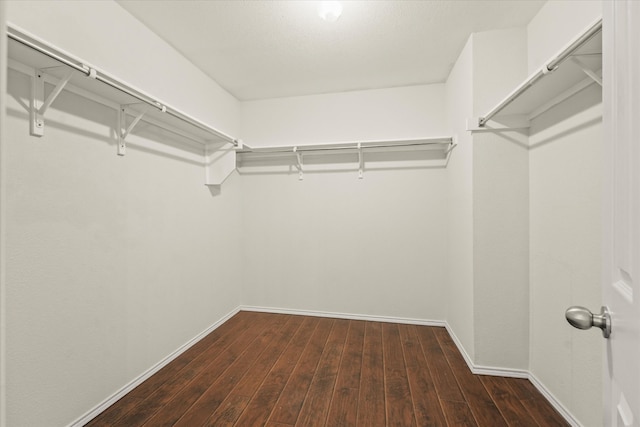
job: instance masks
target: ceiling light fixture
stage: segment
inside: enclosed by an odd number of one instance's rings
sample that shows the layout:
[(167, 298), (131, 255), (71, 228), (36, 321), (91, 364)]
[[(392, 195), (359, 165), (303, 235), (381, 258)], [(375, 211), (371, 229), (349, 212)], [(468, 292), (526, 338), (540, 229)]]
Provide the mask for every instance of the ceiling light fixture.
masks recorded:
[(340, 16), (342, 12), (342, 4), (338, 1), (320, 1), (318, 5), (318, 13), (320, 17), (324, 20), (328, 22), (335, 22)]

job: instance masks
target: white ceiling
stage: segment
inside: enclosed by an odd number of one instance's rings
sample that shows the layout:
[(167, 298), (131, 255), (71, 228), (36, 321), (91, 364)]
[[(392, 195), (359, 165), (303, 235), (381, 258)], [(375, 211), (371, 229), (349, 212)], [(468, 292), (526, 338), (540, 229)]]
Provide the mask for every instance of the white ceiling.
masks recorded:
[(224, 1), (116, 0), (122, 6), (240, 100), (247, 100), (444, 82), (470, 34), (474, 32), (523, 26), (527, 24), (543, 5), (545, 0), (514, 0), (484, 1), (480, 0), (394, 1), (343, 1), (343, 13), (336, 23), (325, 22), (317, 16), (317, 1)]

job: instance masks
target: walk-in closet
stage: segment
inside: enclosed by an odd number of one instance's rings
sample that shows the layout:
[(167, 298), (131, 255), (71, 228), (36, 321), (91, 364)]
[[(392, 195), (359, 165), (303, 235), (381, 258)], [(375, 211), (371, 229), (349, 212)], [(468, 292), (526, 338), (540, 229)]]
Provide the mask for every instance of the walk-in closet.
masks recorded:
[(637, 426), (640, 418), (640, 312), (636, 272), (640, 266), (637, 117), (640, 112), (640, 3), (632, 1), (527, 0), (519, 1), (304, 1), (0, 0), (0, 346), (2, 386), (0, 420), (1, 427), (212, 425), (261, 426)]

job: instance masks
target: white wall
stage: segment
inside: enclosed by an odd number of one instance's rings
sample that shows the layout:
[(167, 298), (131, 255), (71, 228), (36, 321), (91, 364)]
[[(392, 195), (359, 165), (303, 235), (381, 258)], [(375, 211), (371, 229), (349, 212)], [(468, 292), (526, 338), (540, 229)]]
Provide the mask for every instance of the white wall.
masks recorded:
[(296, 145), (345, 141), (411, 138), (429, 136), (446, 136), (448, 132), (441, 102), (444, 96), (444, 84), (426, 85), (295, 97), (242, 102), (242, 137), (245, 143), (251, 146)]
[[(114, 134), (116, 111), (63, 91), (47, 113), (45, 136), (40, 139), (28, 136), (28, 78), (12, 71), (9, 83), (7, 134), (3, 144), (6, 226), (7, 331), (7, 425), (67, 425), (237, 307), (241, 296), (240, 181), (237, 174), (228, 179), (222, 194), (212, 194), (204, 185), (203, 150), (149, 125), (139, 125), (129, 139), (127, 157), (116, 157)], [(33, 33), (150, 92), (158, 93), (164, 100), (210, 124), (233, 133), (238, 130), (237, 103), (113, 2), (10, 2), (9, 20)]]
[(531, 371), (585, 426), (599, 426), (601, 419), (602, 336), (598, 330), (582, 331), (570, 327), (564, 319), (564, 312), (570, 305), (583, 305), (597, 312), (601, 304), (600, 274), (601, 270), (602, 143), (602, 126), (601, 91), (599, 87), (592, 87), (567, 101), (535, 120), (531, 129), (530, 171), (531, 187)]
[(366, 172), (362, 181), (352, 172), (306, 174), (304, 181), (298, 181), (295, 175), (243, 175), (244, 223), (244, 276), (243, 303), (248, 305), (429, 320), (443, 320), (445, 316), (445, 273), (446, 255), (442, 249), (446, 243), (445, 178), (443, 170), (396, 170)]
[(152, 141), (168, 143), (172, 140), (148, 127), (139, 130), (147, 138), (131, 137), (126, 157), (116, 157), (112, 129), (116, 119), (115, 111), (64, 92), (48, 112), (46, 136), (41, 139), (28, 136), (28, 115), (18, 101), (27, 102), (29, 86), (26, 76), (11, 72), (6, 154), (7, 158), (7, 223), (8, 343), (8, 425), (60, 425), (69, 424), (235, 308), (240, 302), (240, 202), (237, 175), (228, 180), (223, 193), (214, 197), (203, 184), (202, 154), (186, 151), (182, 156), (168, 155)]
[[(580, 331), (570, 327), (564, 319), (564, 312), (570, 305), (582, 305), (597, 311), (601, 304), (601, 272), (602, 140), (601, 87), (592, 86), (535, 119), (530, 130), (530, 231), (531, 341), (530, 370), (583, 426), (600, 426), (602, 418), (602, 353), (602, 338), (599, 331)], [(601, 15), (601, 1), (553, 1), (546, 4), (528, 26), (529, 69), (537, 68)]]
[(447, 215), (447, 242), (446, 246), (447, 284), (447, 322), (472, 360), (474, 359), (474, 300), (473, 265), (474, 261), (473, 240), (473, 147), (471, 134), (466, 131), (466, 119), (473, 115), (473, 37), (470, 37), (454, 66), (446, 83), (446, 97), (445, 108), (450, 129), (455, 136), (457, 145), (452, 154), (446, 173)]
[[(306, 172), (303, 182), (285, 168), (273, 173), (260, 173), (254, 168), (243, 168), (244, 285), (243, 302), (248, 305), (434, 320), (443, 320), (445, 316), (446, 215), (445, 170), (441, 166), (433, 168), (401, 162), (391, 162), (389, 171), (366, 162), (364, 179), (358, 180), (354, 157), (326, 159), (331, 161), (328, 166), (315, 165), (314, 172)], [(444, 98), (443, 84), (258, 101), (243, 103), (242, 135), (248, 145), (278, 145), (446, 135), (446, 124), (442, 106)], [(325, 172), (344, 160), (340, 167), (343, 171)]]
[(448, 225), (448, 310), (447, 321), (473, 363), (478, 366), (521, 369), (528, 369), (528, 155), (525, 135), (520, 132), (472, 134), (466, 130), (467, 119), (472, 120), (498, 101), (526, 76), (526, 34), (523, 28), (480, 33), (472, 35), (450, 74), (446, 87), (446, 108), (449, 122), (458, 143), (447, 169)]
[[(529, 293), (528, 247), (529, 242), (528, 193), (529, 184), (527, 138), (526, 132), (473, 133), (473, 214), (475, 361), (477, 365), (526, 370), (528, 366), (529, 323), (528, 319)], [(474, 117), (479, 117), (503, 98), (516, 86), (526, 78), (526, 31), (522, 28), (477, 33), (473, 35), (473, 89)]]

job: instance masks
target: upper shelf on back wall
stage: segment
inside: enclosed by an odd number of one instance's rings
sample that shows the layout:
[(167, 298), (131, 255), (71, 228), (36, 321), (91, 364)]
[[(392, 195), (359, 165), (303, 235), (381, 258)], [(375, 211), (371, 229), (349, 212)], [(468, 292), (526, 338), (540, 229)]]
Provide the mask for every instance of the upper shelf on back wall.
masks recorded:
[(452, 137), (421, 137), (423, 138), (332, 143), (293, 146), (251, 147), (246, 145), (237, 151), (238, 157), (238, 168), (241, 173), (286, 173), (295, 169), (298, 174), (299, 180), (303, 180), (305, 172), (345, 171), (358, 170), (358, 178), (363, 179), (366, 161), (367, 170), (392, 168), (397, 169), (403, 168), (446, 167), (452, 151), (455, 145)]
[(541, 69), (530, 76), (492, 109), (479, 118), (469, 119), (467, 123), (467, 131), (493, 131), (528, 128), (531, 120), (558, 104), (593, 84), (598, 84), (602, 87), (602, 23), (601, 18), (587, 28), (555, 56), (545, 63)]

